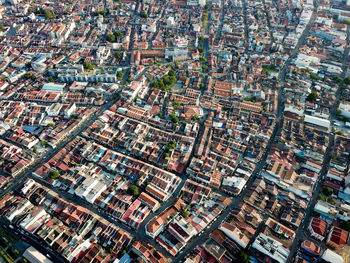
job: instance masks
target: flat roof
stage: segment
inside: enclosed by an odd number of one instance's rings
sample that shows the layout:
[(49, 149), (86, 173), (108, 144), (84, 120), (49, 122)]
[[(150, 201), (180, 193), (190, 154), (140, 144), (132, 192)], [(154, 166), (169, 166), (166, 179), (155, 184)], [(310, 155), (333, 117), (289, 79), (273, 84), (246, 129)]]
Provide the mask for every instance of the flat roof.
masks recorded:
[(31, 246), (23, 253), (23, 257), (24, 257), (32, 263), (52, 263), (52, 261), (50, 260), (38, 251), (38, 250)]
[(47, 83), (43, 85), (42, 90), (42, 91), (55, 92), (63, 92), (63, 88), (64, 88), (66, 84), (59, 84), (51, 83)]
[(305, 122), (313, 124), (319, 126), (329, 129), (330, 127), (330, 121), (325, 119), (320, 118), (308, 115), (305, 115), (304, 120)]

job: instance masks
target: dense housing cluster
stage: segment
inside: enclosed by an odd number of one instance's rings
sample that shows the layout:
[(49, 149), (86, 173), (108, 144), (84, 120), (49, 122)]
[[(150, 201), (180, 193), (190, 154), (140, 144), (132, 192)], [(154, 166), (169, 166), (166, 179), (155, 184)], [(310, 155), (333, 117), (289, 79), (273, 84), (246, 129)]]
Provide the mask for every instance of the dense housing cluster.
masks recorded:
[(350, 182), (349, 178), (350, 128), (350, 73), (349, 68), (350, 0), (187, 0), (183, 1), (145, 0), (74, 0), (48, 1), (0, 0), (0, 262), (102, 262), (180, 262), (193, 263), (240, 262), (307, 262), (350, 263)]

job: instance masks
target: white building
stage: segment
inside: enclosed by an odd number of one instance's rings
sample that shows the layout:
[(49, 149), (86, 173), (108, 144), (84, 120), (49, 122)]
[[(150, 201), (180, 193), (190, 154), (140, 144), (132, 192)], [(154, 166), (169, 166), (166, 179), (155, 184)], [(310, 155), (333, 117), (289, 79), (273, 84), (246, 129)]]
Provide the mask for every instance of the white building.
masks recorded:
[(76, 108), (77, 108), (75, 103), (72, 104), (66, 108), (64, 112), (65, 116), (65, 118), (70, 118), (71, 115), (75, 112)]
[(344, 260), (342, 256), (329, 249), (326, 249), (323, 255), (322, 254), (322, 258), (325, 262), (334, 263), (344, 263)]
[(33, 247), (32, 246), (25, 250), (24, 254), (23, 252), (23, 257), (30, 261), (30, 262), (35, 263), (52, 263), (52, 261), (47, 258), (37, 250)]
[(230, 238), (237, 244), (241, 247), (245, 249), (249, 242), (249, 240), (237, 227), (233, 226), (232, 225), (225, 222), (221, 224), (218, 229), (222, 231), (224, 233)]
[(170, 17), (172, 16), (168, 17), (167, 21), (166, 21), (167, 23), (167, 27), (171, 27), (174, 26), (175, 22), (174, 17)]
[(55, 103), (51, 104), (47, 109), (47, 112), (48, 116), (55, 117), (57, 117), (59, 114), (63, 105), (59, 103)]
[(341, 115), (345, 116), (346, 117), (350, 118), (350, 103), (346, 102), (341, 102), (339, 106), (339, 110), (341, 111)]
[(253, 243), (252, 247), (274, 260), (280, 263), (283, 263), (287, 261), (290, 251), (283, 246), (283, 244), (276, 240), (262, 233), (260, 233)]
[(86, 199), (89, 203), (94, 203), (95, 201), (102, 193), (107, 187), (106, 183), (90, 176), (88, 176), (78, 187), (75, 191), (75, 194), (80, 197)]
[(316, 128), (322, 130), (329, 131), (330, 127), (330, 121), (325, 119), (323, 119), (316, 117), (308, 115), (305, 115), (304, 120), (305, 124)]
[(16, 209), (7, 215), (6, 217), (11, 223), (14, 219), (14, 218), (22, 213), (28, 208), (31, 206), (34, 206), (29, 202), (31, 201), (27, 200), (22, 204), (17, 206)]

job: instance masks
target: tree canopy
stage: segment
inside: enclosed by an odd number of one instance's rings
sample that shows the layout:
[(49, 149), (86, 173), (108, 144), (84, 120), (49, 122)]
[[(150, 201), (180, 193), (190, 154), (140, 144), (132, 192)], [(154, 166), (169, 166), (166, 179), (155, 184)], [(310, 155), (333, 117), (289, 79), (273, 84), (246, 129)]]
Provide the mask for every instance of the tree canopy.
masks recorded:
[(178, 109), (180, 106), (180, 102), (178, 101), (174, 101), (173, 100), (172, 105), (174, 109)]
[(182, 214), (183, 217), (187, 217), (191, 214), (187, 211), (184, 211)]
[(106, 37), (107, 41), (112, 43), (117, 42), (117, 40), (123, 37), (123, 33), (120, 31), (114, 31), (113, 33), (109, 34), (106, 35)]
[(177, 124), (179, 121), (178, 117), (173, 113), (170, 114), (171, 121), (175, 124)]
[(325, 187), (322, 192), (323, 192), (323, 194), (327, 196), (331, 196), (333, 194), (333, 190), (329, 187)]
[(237, 255), (237, 261), (235, 262), (244, 263), (249, 263), (250, 261), (249, 255), (243, 250), (241, 250)]
[(307, 96), (307, 100), (310, 101), (314, 101), (318, 98), (318, 94), (316, 92), (312, 92)]
[(113, 35), (115, 34), (107, 34), (106, 37), (107, 41), (110, 42), (114, 43), (116, 40), (115, 36)]
[(123, 71), (118, 71), (116, 75), (119, 80), (121, 80), (122, 79), (124, 75)]
[(60, 173), (58, 171), (54, 170), (52, 171), (51, 171), (49, 175), (51, 179), (58, 179), (60, 177)]
[(122, 57), (122, 53), (120, 51), (116, 51), (118, 52), (115, 52), (115, 56), (118, 60), (119, 59)]
[(84, 68), (88, 70), (92, 70), (95, 66), (93, 63), (89, 62), (84, 62), (83, 64)]
[(128, 188), (127, 193), (134, 196), (138, 196), (139, 194), (139, 190), (137, 186), (136, 185), (132, 185)]
[(56, 15), (54, 11), (44, 10), (44, 15), (46, 19), (55, 19), (56, 17)]
[(170, 70), (167, 75), (166, 75), (162, 78), (157, 79), (156, 81), (151, 83), (150, 86), (153, 88), (155, 88), (163, 90), (168, 90), (176, 83), (176, 79), (175, 72), (172, 70)]
[(148, 14), (144, 11), (143, 10), (140, 14), (141, 17), (144, 18), (148, 18)]
[(29, 73), (25, 73), (23, 76), (23, 78), (28, 79), (35, 80), (36, 78), (37, 77)]

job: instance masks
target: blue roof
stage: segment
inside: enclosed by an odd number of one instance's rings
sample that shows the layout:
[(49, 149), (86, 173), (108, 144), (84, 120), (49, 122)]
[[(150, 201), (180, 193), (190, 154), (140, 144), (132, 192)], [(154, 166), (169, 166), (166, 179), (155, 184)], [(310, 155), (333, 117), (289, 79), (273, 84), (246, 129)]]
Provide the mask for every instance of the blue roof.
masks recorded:
[(342, 192), (339, 192), (338, 195), (339, 198), (344, 200), (345, 201), (350, 201), (350, 195), (346, 194)]
[(63, 88), (65, 87), (65, 84), (59, 84), (51, 83), (47, 83), (43, 85), (42, 89), (43, 91), (56, 92), (63, 92)]
[(38, 127), (36, 126), (23, 126), (22, 129), (27, 132), (31, 133), (35, 131)]
[(128, 254), (127, 252), (126, 255), (125, 253), (121, 259), (120, 259), (119, 263), (128, 263), (132, 261), (132, 259)]

